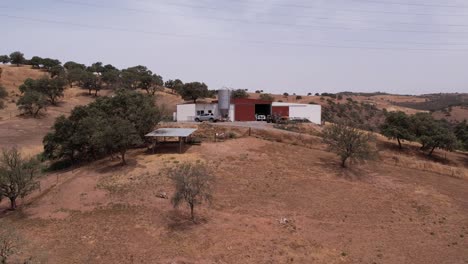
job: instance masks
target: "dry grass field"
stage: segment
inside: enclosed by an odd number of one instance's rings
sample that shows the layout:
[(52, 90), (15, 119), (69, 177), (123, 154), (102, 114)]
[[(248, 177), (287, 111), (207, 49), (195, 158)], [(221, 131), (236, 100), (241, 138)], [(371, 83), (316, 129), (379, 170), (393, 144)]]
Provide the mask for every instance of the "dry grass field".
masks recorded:
[[(416, 145), (406, 143), (404, 151), (396, 150), (396, 144), (379, 137), (377, 146), (380, 151), (373, 161), (353, 165), (348, 169), (341, 169), (335, 155), (325, 151), (325, 147), (314, 134), (321, 128), (303, 126), (298, 133), (268, 128), (254, 130), (249, 137), (245, 127), (210, 126), (202, 124), (198, 135), (210, 140), (216, 132), (231, 132), (235, 138), (219, 142), (211, 140), (189, 147), (184, 154), (175, 154), (175, 149), (161, 149), (154, 154), (144, 149), (130, 150), (127, 166), (121, 166), (118, 161), (109, 158), (44, 175), (40, 190), (20, 202), (20, 209), (15, 212), (6, 211), (7, 201), (2, 201), (0, 225), (15, 229), (24, 244), (14, 259), (32, 257), (34, 261), (42, 263), (290, 263), (385, 263), (458, 264), (468, 263), (468, 155), (464, 153), (446, 153), (437, 149), (434, 158), (429, 159), (418, 151)], [(164, 170), (186, 161), (204, 161), (214, 171), (216, 179), (213, 204), (196, 207), (197, 225), (189, 221), (189, 208), (173, 209), (170, 200), (157, 197), (164, 191), (171, 197), (174, 187)], [(42, 138), (51, 126), (55, 117), (62, 113), (68, 113), (74, 106), (90, 102), (93, 98), (83, 94), (78, 88), (68, 89), (62, 104), (55, 108), (49, 108), (45, 117), (36, 120), (15, 116), (0, 120), (0, 147), (16, 145), (25, 153), (36, 154), (41, 151)], [(167, 103), (178, 100), (167, 95)]]

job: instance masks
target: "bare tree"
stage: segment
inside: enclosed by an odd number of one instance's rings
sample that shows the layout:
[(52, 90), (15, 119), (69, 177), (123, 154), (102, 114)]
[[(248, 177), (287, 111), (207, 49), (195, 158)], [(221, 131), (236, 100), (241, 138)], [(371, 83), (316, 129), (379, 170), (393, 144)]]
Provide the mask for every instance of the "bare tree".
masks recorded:
[(10, 200), (11, 210), (15, 210), (17, 206), (16, 201), (18, 197), (23, 198), (39, 187), (38, 176), (39, 178), (39, 164), (37, 160), (33, 158), (27, 159), (22, 158), (20, 152), (15, 148), (10, 149), (3, 149), (0, 159), (0, 200), (5, 197), (6, 197)]
[(369, 142), (373, 141), (373, 137), (370, 133), (359, 130), (351, 126), (346, 125), (342, 123), (333, 124), (325, 128), (322, 133), (324, 143), (328, 145), (328, 150), (338, 155), (341, 159), (341, 166), (346, 168), (346, 161), (349, 159), (353, 161), (370, 159), (372, 156), (373, 150)]
[(4, 264), (8, 263), (8, 258), (16, 252), (18, 248), (19, 240), (18, 236), (15, 233), (11, 228), (11, 227), (6, 228), (2, 227), (0, 231), (0, 263)]
[(211, 202), (212, 198), (212, 186), (214, 179), (214, 177), (204, 164), (200, 163), (184, 163), (174, 167), (169, 170), (169, 176), (173, 181), (175, 185), (175, 193), (172, 199), (172, 204), (177, 207), (184, 202), (189, 206), (191, 214), (191, 220), (195, 222), (194, 209), (195, 205), (201, 204), (204, 202)]

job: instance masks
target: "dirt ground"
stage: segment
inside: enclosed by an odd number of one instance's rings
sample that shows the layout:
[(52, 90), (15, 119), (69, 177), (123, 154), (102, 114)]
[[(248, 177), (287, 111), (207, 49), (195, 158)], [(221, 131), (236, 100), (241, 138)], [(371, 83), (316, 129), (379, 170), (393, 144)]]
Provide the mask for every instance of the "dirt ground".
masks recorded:
[[(21, 211), (7, 214), (2, 220), (15, 227), (28, 244), (25, 252), (46, 263), (468, 263), (468, 181), (463, 179), (375, 162), (353, 166), (348, 170), (340, 170), (335, 156), (324, 151), (250, 137), (190, 147), (185, 154), (148, 154), (143, 150), (131, 151), (129, 166), (121, 167), (117, 161), (104, 160), (68, 171), (49, 175), (44, 179), (41, 192), (23, 202)], [(173, 209), (169, 200), (156, 197), (161, 192), (173, 193), (172, 185), (163, 170), (180, 162), (204, 160), (216, 171), (215, 199), (211, 205), (197, 208), (198, 225), (188, 221), (188, 208)]]
[[(267, 127), (256, 130), (249, 137), (245, 132), (247, 127), (202, 126), (202, 131), (234, 133), (237, 138), (219, 142), (206, 141), (198, 146), (192, 146), (183, 154), (175, 154), (175, 149), (162, 149), (153, 154), (145, 149), (132, 150), (128, 155), (128, 165), (124, 167), (110, 158), (44, 175), (40, 190), (19, 203), (20, 209), (15, 212), (6, 211), (8, 204), (5, 200), (0, 204), (0, 226), (15, 229), (22, 242), (21, 250), (12, 259), (32, 257), (35, 262), (44, 263), (294, 263), (461, 263), (468, 263), (468, 155), (464, 153), (446, 153), (438, 150), (432, 160), (418, 152), (416, 146), (405, 144), (405, 152), (395, 149), (396, 144), (379, 138), (380, 153), (373, 162), (354, 164), (348, 170), (340, 169), (336, 156), (327, 152), (314, 133), (299, 134)], [(204, 161), (213, 170), (216, 178), (213, 204), (196, 207), (197, 224), (190, 222), (188, 208), (173, 209), (170, 200), (157, 197), (162, 193), (173, 194), (173, 186), (164, 169), (187, 161)], [(49, 108), (46, 116), (40, 119), (27, 119), (14, 115), (0, 121), (0, 147), (15, 145), (30, 155), (40, 153), (42, 139), (58, 115), (68, 113), (74, 106), (91, 102), (93, 98), (83, 94), (83, 90), (73, 88), (67, 90), (64, 103), (56, 108)], [(165, 100), (169, 103), (176, 100), (169, 95)]]

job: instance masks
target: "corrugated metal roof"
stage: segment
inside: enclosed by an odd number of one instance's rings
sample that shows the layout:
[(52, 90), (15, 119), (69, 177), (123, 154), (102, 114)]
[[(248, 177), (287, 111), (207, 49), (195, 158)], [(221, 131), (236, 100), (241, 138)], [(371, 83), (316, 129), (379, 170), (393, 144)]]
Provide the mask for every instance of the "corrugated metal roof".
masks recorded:
[(144, 136), (149, 137), (188, 137), (198, 129), (188, 128), (160, 128)]

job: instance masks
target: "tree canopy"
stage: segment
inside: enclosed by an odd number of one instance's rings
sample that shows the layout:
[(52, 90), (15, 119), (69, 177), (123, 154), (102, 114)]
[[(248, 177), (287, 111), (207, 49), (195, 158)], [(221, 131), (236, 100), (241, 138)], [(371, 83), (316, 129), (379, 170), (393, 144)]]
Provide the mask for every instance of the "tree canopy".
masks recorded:
[(57, 105), (58, 99), (61, 97), (63, 97), (66, 84), (66, 80), (62, 78), (52, 78), (44, 77), (37, 80), (30, 79), (30, 78), (26, 79), (24, 83), (18, 89), (24, 94), (27, 90), (35, 91), (44, 95), (48, 99), (49, 103), (53, 105)]
[(3, 149), (0, 158), (0, 199), (7, 197), (10, 201), (10, 209), (15, 210), (17, 207), (16, 201), (18, 197), (23, 198), (39, 187), (38, 176), (39, 178), (39, 164), (37, 160), (33, 158), (27, 159), (23, 158), (20, 153), (15, 147), (11, 149)]
[(401, 140), (412, 140), (415, 138), (411, 132), (411, 122), (410, 117), (403, 112), (399, 111), (400, 112), (390, 112), (386, 113), (386, 118), (385, 122), (381, 127), (381, 133), (385, 136), (390, 139), (396, 139), (398, 142), (400, 150), (402, 147)]
[(342, 123), (337, 123), (325, 127), (322, 132), (323, 142), (328, 145), (328, 150), (334, 153), (340, 157), (342, 167), (346, 167), (346, 162), (349, 158), (352, 161), (356, 161), (370, 159), (374, 151), (369, 143), (374, 140), (370, 133), (362, 131)]
[(24, 63), (26, 60), (23, 53), (19, 52), (20, 51), (16, 51), (12, 53), (11, 53), (9, 57), (10, 61), (10, 63), (15, 64), (18, 66)]
[(182, 88), (182, 89), (178, 91), (184, 100), (190, 100), (194, 102), (195, 104), (198, 99), (203, 98), (211, 97), (211, 94), (209, 90), (208, 91), (208, 87), (205, 83), (195, 82), (191, 82), (189, 83), (185, 83)]
[(249, 96), (249, 95), (245, 90), (241, 89), (236, 89), (231, 92), (231, 97), (234, 98), (248, 98)]
[(47, 158), (52, 159), (87, 160), (96, 159), (104, 156), (108, 154), (112, 155), (116, 153), (120, 154), (122, 163), (125, 163), (125, 154), (127, 149), (131, 147), (137, 146), (144, 141), (144, 135), (151, 131), (162, 118), (163, 112), (155, 106), (154, 99), (144, 94), (126, 90), (118, 90), (113, 97), (101, 97), (89, 105), (76, 107), (68, 118), (63, 116), (59, 117), (54, 124), (53, 131), (44, 137), (44, 153)]

